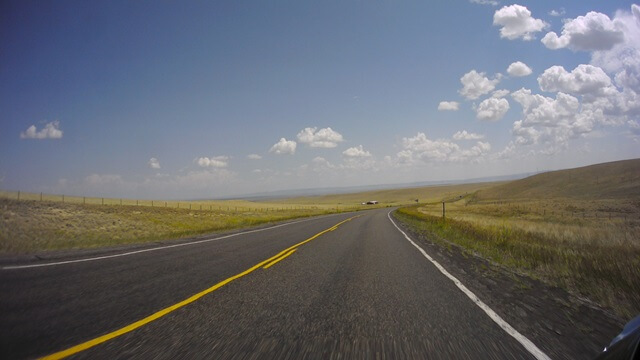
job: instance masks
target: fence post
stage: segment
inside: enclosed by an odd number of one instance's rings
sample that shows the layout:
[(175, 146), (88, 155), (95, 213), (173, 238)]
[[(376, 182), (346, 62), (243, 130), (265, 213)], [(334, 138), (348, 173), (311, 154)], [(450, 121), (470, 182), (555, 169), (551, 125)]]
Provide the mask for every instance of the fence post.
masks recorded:
[(41, 191), (40, 196), (40, 201), (42, 201), (43, 194)]
[(18, 202), (20, 199), (20, 191), (18, 191), (17, 198)]
[(102, 205), (104, 205), (104, 198), (102, 198), (102, 199), (101, 202), (102, 200)]
[(151, 204), (153, 208), (154, 206), (154, 201), (152, 199), (152, 204)]
[(442, 215), (444, 221), (445, 218), (445, 203), (443, 200), (442, 205)]
[(64, 193), (62, 196), (62, 203), (64, 203)]
[(83, 196), (83, 205), (86, 204), (86, 197)]

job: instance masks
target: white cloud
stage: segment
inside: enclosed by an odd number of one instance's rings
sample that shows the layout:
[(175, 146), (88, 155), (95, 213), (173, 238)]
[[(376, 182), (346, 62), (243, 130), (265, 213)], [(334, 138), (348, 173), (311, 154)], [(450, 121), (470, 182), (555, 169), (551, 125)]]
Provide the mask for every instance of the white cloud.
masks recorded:
[(454, 134), (453, 137), (454, 140), (479, 140), (484, 138), (484, 136), (480, 134), (473, 133), (469, 133), (465, 130), (461, 131), (459, 131)]
[(280, 155), (285, 154), (289, 154), (293, 155), (294, 154), (296, 150), (297, 144), (296, 142), (292, 140), (291, 141), (284, 139), (286, 138), (281, 138), (277, 143), (273, 145), (269, 151), (270, 152)]
[(371, 153), (368, 151), (364, 150), (362, 145), (357, 146), (359, 147), (353, 147), (346, 149), (348, 150), (343, 151), (343, 155), (353, 158), (356, 157), (371, 157)]
[(535, 38), (534, 34), (541, 31), (549, 25), (542, 20), (533, 18), (530, 11), (525, 7), (520, 5), (514, 4), (515, 5), (505, 6), (494, 13), (493, 25), (501, 26), (500, 33), (501, 38), (505, 38), (512, 40), (520, 38), (524, 40), (532, 40)]
[(478, 119), (488, 121), (496, 121), (500, 120), (509, 109), (509, 103), (506, 99), (502, 98), (492, 98), (494, 97), (483, 100), (476, 109), (476, 115)]
[(551, 16), (558, 17), (564, 15), (566, 12), (564, 8), (561, 8), (557, 10), (554, 9), (548, 12), (550, 13), (547, 13)]
[(197, 164), (201, 167), (224, 168), (228, 166), (228, 162), (229, 158), (228, 156), (216, 156), (211, 158), (207, 157), (201, 157), (196, 160)]
[(553, 66), (545, 70), (543, 74), (537, 78), (541, 90), (552, 92), (563, 92), (575, 94), (591, 94), (602, 93), (605, 88), (611, 86), (611, 79), (601, 68), (590, 65), (580, 64), (571, 73), (567, 72), (562, 66)]
[(505, 89), (501, 89), (503, 90), (497, 90), (492, 93), (491, 97), (494, 98), (502, 98), (508, 95), (509, 95), (510, 91)]
[(578, 99), (570, 95), (561, 92), (556, 95), (556, 99), (550, 98), (537, 94), (532, 94), (530, 90), (523, 88), (511, 94), (512, 98), (523, 107), (523, 124), (531, 125), (558, 126), (561, 122), (570, 120), (579, 110), (579, 103)]
[(262, 156), (257, 154), (251, 154), (247, 155), (247, 158), (251, 160), (258, 160), (262, 159)]
[(306, 128), (300, 131), (297, 135), (298, 141), (301, 143), (309, 145), (310, 147), (327, 148), (333, 148), (337, 146), (337, 143), (344, 141), (343, 136), (339, 133), (333, 130), (329, 127), (318, 130), (316, 126), (312, 128)]
[(161, 167), (159, 162), (157, 158), (153, 157), (148, 161), (148, 163), (149, 167), (153, 169), (160, 169)]
[(487, 78), (484, 72), (479, 73), (475, 70), (472, 70), (461, 77), (460, 81), (463, 87), (459, 92), (460, 94), (468, 99), (474, 100), (475, 99), (494, 90), (496, 85), (500, 81), (501, 75), (499, 74), (493, 79)]
[(478, 142), (472, 147), (468, 149), (464, 149), (454, 142), (444, 139), (431, 140), (423, 133), (419, 132), (416, 136), (402, 139), (403, 150), (397, 153), (397, 159), (399, 164), (410, 165), (419, 162), (479, 162), (490, 151), (491, 147), (489, 143), (485, 142)]
[(508, 68), (507, 67), (507, 72), (510, 76), (517, 77), (521, 77), (530, 75), (532, 73), (532, 69), (524, 63), (519, 61), (513, 62), (515, 63), (510, 64)]
[(470, 3), (473, 3), (483, 5), (487, 5), (496, 6), (500, 3), (498, 1), (494, 0), (470, 0)]
[(632, 90), (636, 94), (640, 94), (640, 6), (633, 4), (631, 6), (631, 12), (625, 11), (620, 11), (616, 12), (613, 22), (624, 32), (624, 40), (616, 44), (609, 50), (601, 50), (592, 52), (591, 64), (600, 67), (608, 73), (614, 74), (613, 78), (618, 86), (622, 87), (626, 90)]
[(441, 111), (455, 111), (459, 110), (459, 103), (455, 101), (441, 101), (438, 106), (438, 110)]
[(574, 138), (591, 136), (598, 126), (622, 125), (626, 119), (626, 115), (607, 115), (612, 110), (607, 108), (608, 97), (598, 97), (591, 99), (583, 97), (582, 105), (576, 97), (562, 92), (557, 93), (555, 99), (532, 93), (527, 89), (521, 89), (511, 94), (513, 99), (523, 106), (522, 119), (515, 122), (512, 131), (515, 138), (514, 145), (531, 145), (540, 144), (544, 146), (540, 153), (551, 154), (567, 148), (570, 140)]
[(35, 125), (31, 125), (26, 131), (21, 133), (20, 136), (21, 139), (59, 139), (63, 137), (63, 131), (59, 129), (59, 121), (55, 121), (48, 123), (39, 131), (38, 131)]
[(558, 49), (567, 47), (573, 50), (591, 51), (596, 50), (609, 50), (616, 44), (623, 42), (624, 35), (621, 23), (612, 21), (607, 15), (596, 12), (589, 12), (584, 16), (580, 16), (564, 23), (561, 35), (560, 37), (554, 32), (550, 32), (545, 35), (541, 41), (549, 49)]

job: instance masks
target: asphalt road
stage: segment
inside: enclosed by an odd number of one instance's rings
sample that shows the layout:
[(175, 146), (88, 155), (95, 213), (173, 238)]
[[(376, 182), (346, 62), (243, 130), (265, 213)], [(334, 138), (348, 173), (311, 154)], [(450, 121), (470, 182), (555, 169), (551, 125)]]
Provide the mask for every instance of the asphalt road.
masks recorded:
[[(389, 220), (387, 208), (362, 213), (327, 216), (212, 241), (91, 261), (65, 263), (46, 267), (4, 269), (0, 271), (0, 359), (36, 358), (65, 350), (107, 334), (109, 339), (75, 353), (74, 358), (291, 358), (437, 358), (447, 359), (484, 358), (530, 359), (535, 357), (502, 328), (421, 253)], [(206, 290), (210, 292), (120, 336), (114, 332)], [(274, 256), (356, 215), (356, 217), (296, 247), (294, 252), (276, 262)], [(212, 286), (230, 278), (228, 282), (211, 291)]]

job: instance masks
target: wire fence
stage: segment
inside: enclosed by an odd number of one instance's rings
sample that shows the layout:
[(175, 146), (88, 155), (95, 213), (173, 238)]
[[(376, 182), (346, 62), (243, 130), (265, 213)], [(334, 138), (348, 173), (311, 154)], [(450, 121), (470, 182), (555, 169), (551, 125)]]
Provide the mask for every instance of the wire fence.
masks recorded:
[(142, 206), (158, 208), (168, 208), (204, 211), (231, 212), (270, 212), (301, 211), (320, 212), (318, 211), (336, 212), (355, 211), (372, 207), (349, 204), (319, 204), (315, 205), (303, 204), (285, 204), (262, 202), (253, 202), (241, 200), (155, 200), (100, 197), (72, 196), (61, 194), (51, 194), (16, 191), (0, 191), (0, 198), (19, 201), (52, 202), (71, 204), (115, 206)]

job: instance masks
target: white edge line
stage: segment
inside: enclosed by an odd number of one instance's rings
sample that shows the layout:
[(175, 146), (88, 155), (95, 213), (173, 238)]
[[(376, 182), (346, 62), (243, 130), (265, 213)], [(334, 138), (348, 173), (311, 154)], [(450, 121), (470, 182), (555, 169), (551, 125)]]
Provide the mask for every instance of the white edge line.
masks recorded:
[(391, 217), (391, 210), (388, 214), (389, 219), (399, 232), (403, 234), (406, 239), (421, 252), (423, 256), (429, 260), (440, 272), (448, 278), (470, 299), (479, 307), (496, 323), (508, 334), (516, 340), (532, 355), (539, 360), (550, 360), (550, 358), (532, 342), (530, 340), (520, 333), (504, 320), (487, 305), (483, 302), (471, 291), (429, 255), (418, 245), (402, 230), (398, 226)]
[(312, 220), (313, 218), (306, 219), (273, 226), (265, 228), (241, 232), (220, 237), (211, 238), (197, 241), (183, 243), (152, 248), (128, 252), (110, 255), (63, 261), (39, 264), (21, 265), (5, 266), (0, 269), (5, 270), (11, 270), (31, 268), (43, 267), (60, 265), (74, 263), (94, 261), (106, 259), (127, 256), (147, 252), (155, 251), (184, 246), (194, 245), (202, 243), (220, 240), (237, 236), (247, 234), (269, 230), (281, 227), (295, 224)]

